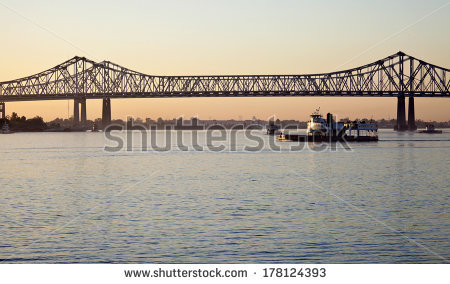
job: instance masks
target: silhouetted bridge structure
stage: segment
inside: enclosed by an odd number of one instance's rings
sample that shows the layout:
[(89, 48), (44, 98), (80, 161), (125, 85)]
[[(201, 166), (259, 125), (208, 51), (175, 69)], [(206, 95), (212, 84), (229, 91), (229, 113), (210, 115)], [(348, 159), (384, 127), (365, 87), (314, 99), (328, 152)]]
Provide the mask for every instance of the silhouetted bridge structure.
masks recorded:
[[(76, 57), (45, 71), (28, 77), (0, 83), (0, 111), (5, 118), (5, 102), (18, 101), (53, 100), (74, 100), (74, 123), (79, 126), (81, 108), (81, 126), (86, 123), (86, 99), (103, 99), (103, 111), (102, 118), (104, 126), (111, 122), (111, 99), (120, 98), (166, 98), (189, 97), (266, 97), (321, 96), (340, 97), (344, 96), (363, 97), (398, 97), (397, 118), (397, 126), (398, 130), (415, 129), (414, 97), (450, 97), (450, 70), (423, 61), (403, 53), (399, 52), (393, 55), (369, 64), (352, 69), (322, 74), (294, 75), (241, 75), (193, 76), (153, 76), (134, 71), (107, 61), (98, 63), (83, 57)], [(409, 97), (408, 125), (406, 124), (405, 97)]]

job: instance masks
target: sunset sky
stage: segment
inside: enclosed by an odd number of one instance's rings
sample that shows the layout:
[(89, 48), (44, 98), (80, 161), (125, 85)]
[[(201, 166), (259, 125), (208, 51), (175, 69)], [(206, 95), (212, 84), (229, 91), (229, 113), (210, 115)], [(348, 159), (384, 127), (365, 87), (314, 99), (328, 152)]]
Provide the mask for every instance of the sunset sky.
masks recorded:
[[(163, 75), (288, 74), (325, 73), (359, 66), (401, 51), (439, 66), (450, 68), (450, 3), (446, 0), (410, 1), (296, 1), (292, 0), (260, 1), (233, 0), (223, 1), (118, 1), (114, 0), (104, 1), (56, 1), (44, 0), (40, 1), (0, 0), (0, 23), (2, 30), (0, 45), (0, 82), (34, 74), (54, 66), (76, 55), (85, 56), (96, 61), (108, 60), (146, 74)], [(124, 119), (128, 114), (137, 117), (166, 118), (199, 116), (200, 119), (250, 119), (253, 115), (264, 120), (273, 114), (282, 119), (305, 119), (317, 107), (342, 117), (359, 118), (392, 118), (396, 116), (396, 98), (331, 98), (299, 97), (294, 98), (197, 98), (159, 99), (128, 99), (112, 100), (112, 117)], [(14, 111), (26, 116), (40, 115), (46, 120), (72, 115), (73, 103), (64, 101), (6, 103), (7, 115)], [(450, 99), (444, 98), (439, 99), (419, 98), (416, 102), (416, 119), (445, 121), (450, 120)], [(87, 109), (89, 119), (101, 117), (101, 100), (88, 100)]]

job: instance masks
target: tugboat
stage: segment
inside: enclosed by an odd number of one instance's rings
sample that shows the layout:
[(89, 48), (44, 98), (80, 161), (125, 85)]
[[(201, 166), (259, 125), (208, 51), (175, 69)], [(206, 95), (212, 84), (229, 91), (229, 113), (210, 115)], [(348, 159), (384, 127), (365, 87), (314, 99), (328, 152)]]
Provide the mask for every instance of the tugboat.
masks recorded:
[(435, 125), (429, 124), (427, 124), (425, 130), (419, 131), (419, 133), (436, 134), (441, 134), (442, 132), (442, 130), (436, 130), (434, 126)]
[(94, 123), (92, 127), (92, 132), (99, 132), (99, 129), (96, 123)]
[(275, 124), (273, 120), (270, 120), (268, 125), (266, 127), (268, 136), (269, 135), (277, 135), (281, 134), (279, 130), (280, 127), (279, 126)]
[(87, 132), (101, 132), (101, 131), (98, 127), (96, 123), (95, 122), (90, 130), (87, 130)]
[(332, 113), (327, 113), (327, 119), (325, 120), (319, 112), (319, 108), (310, 116), (310, 120), (307, 125), (307, 135), (291, 134), (281, 134), (277, 136), (278, 140), (281, 141), (330, 142), (346, 141), (347, 142), (367, 142), (378, 141), (378, 127), (376, 123), (372, 121), (368, 122), (364, 121), (342, 122), (335, 122)]

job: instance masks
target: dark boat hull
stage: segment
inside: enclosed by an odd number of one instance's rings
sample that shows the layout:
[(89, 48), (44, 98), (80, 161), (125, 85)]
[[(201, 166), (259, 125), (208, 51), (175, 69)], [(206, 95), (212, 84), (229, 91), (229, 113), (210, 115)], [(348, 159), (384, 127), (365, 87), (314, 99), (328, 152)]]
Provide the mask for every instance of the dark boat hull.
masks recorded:
[(349, 135), (341, 136), (313, 136), (294, 134), (285, 134), (284, 136), (284, 140), (286, 141), (305, 142), (373, 142), (378, 141), (378, 137), (376, 136), (347, 136)]
[(442, 130), (432, 130), (426, 131), (428, 130), (422, 130), (424, 131), (419, 131), (419, 133), (432, 134), (441, 134), (442, 132)]

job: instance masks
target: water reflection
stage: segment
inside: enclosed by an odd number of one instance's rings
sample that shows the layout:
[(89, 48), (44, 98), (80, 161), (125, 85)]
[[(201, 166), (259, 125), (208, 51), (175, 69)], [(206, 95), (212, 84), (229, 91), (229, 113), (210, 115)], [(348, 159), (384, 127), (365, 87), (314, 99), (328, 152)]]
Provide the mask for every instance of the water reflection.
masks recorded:
[[(162, 152), (146, 151), (108, 153), (102, 150), (105, 140), (101, 133), (18, 133), (1, 137), (0, 149), (3, 162), (0, 166), (0, 177), (2, 197), (0, 201), (1, 223), (0, 257), (8, 262), (85, 262), (222, 263), (251, 262), (386, 263), (435, 263), (444, 261), (365, 215), (373, 217), (446, 258), (450, 258), (450, 227), (448, 211), (450, 180), (447, 174), (450, 157), (450, 133), (444, 133), (440, 137), (381, 130), (379, 143), (352, 143), (352, 151), (319, 152), (308, 150), (292, 152), (286, 150), (286, 144), (280, 144), (282, 151), (241, 152), (175, 151)], [(239, 150), (244, 143), (238, 130), (235, 142)], [(365, 214), (355, 210), (342, 200), (360, 208)], [(161, 132), (156, 141), (165, 140), (165, 133)], [(189, 138), (184, 143), (189, 146)]]

